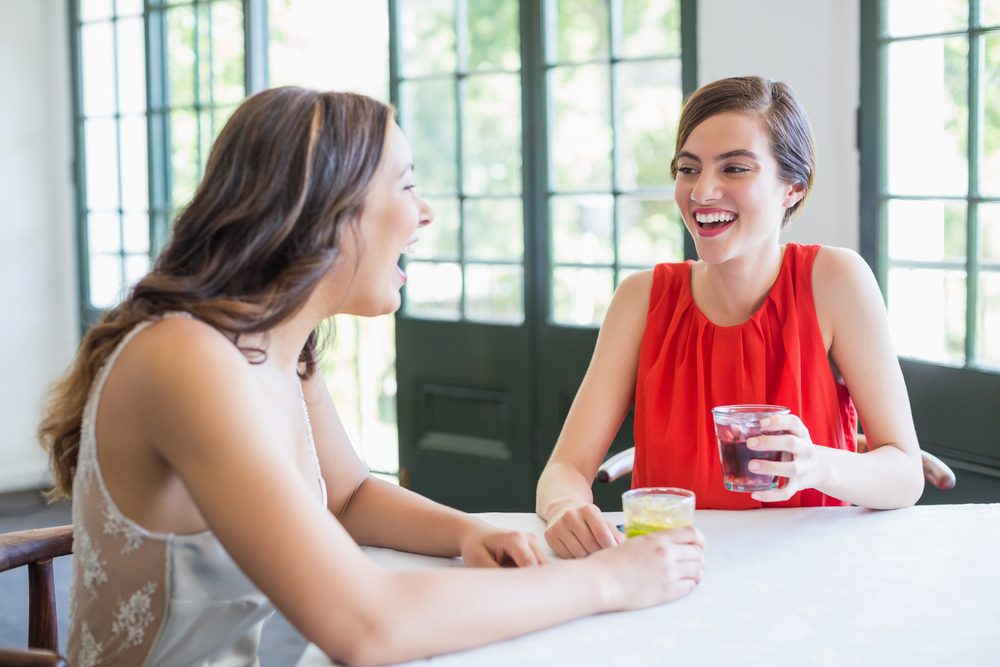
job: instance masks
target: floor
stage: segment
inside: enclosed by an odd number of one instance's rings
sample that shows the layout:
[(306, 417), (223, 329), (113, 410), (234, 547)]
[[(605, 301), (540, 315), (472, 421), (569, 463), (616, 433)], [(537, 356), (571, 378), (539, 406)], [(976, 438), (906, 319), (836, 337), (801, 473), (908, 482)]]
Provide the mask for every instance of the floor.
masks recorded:
[[(68, 503), (48, 505), (37, 491), (16, 493), (0, 494), (0, 533), (71, 523), (70, 510)], [(27, 585), (26, 570), (22, 568), (0, 574), (0, 646), (18, 648), (26, 646), (27, 628)], [(266, 625), (263, 633), (260, 658), (262, 667), (287, 667), (296, 663), (305, 649), (307, 641), (277, 612)], [(60, 641), (65, 645), (69, 607), (69, 584), (71, 576), (72, 557), (56, 559), (54, 564)]]

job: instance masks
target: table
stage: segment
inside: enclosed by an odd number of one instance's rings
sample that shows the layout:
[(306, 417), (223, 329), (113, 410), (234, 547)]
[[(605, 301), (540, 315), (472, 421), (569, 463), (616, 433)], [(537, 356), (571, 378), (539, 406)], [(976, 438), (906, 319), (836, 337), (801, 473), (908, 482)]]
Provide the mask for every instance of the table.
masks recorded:
[[(765, 666), (834, 665), (941, 666), (1000, 665), (1000, 504), (916, 506), (896, 511), (872, 511), (859, 508), (808, 508), (737, 511), (698, 510), (694, 519), (706, 538), (706, 572), (702, 584), (687, 598), (651, 609), (587, 617), (547, 630), (483, 647), (405, 664), (444, 667), (570, 666), (711, 665)], [(418, 556), (379, 549), (366, 550), (384, 568), (458, 567), (459, 560)], [(484, 514), (479, 516), (494, 525), (542, 533), (543, 524), (534, 514)], [(309, 646), (298, 667), (318, 667), (333, 664), (316, 646)], [(621, 513), (607, 513), (608, 518), (621, 523)]]

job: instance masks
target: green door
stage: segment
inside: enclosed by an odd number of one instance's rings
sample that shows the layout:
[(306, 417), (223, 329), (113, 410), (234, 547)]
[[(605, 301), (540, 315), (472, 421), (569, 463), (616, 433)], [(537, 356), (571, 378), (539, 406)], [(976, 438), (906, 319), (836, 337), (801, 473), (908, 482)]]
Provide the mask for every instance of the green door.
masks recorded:
[[(693, 2), (675, 0), (623, 3), (608, 0), (535, 2), (511, 0), (391, 1), (392, 93), (413, 148), (421, 191), (435, 208), (436, 218), (406, 262), (408, 281), (396, 328), (401, 483), (447, 504), (474, 511), (533, 509), (535, 485), (591, 356), (599, 324), (617, 283), (632, 271), (684, 256), (684, 231), (674, 210), (668, 164), (684, 82), (690, 90), (695, 76), (681, 65), (681, 9), (687, 35), (693, 35)], [(617, 449), (632, 443), (630, 419), (615, 444)]]

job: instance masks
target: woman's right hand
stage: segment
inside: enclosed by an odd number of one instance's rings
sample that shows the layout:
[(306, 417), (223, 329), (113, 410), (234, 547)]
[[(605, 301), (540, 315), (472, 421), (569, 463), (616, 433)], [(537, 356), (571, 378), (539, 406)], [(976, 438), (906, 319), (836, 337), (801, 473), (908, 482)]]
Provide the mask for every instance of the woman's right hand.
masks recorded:
[(599, 508), (591, 503), (568, 503), (552, 516), (544, 533), (545, 539), (556, 555), (562, 558), (581, 558), (600, 550), (618, 545), (625, 541), (625, 537), (614, 524), (604, 519)]
[(704, 568), (704, 539), (700, 531), (690, 525), (671, 530), (651, 533), (629, 539), (617, 548), (604, 550), (587, 560), (602, 568), (602, 575), (610, 582), (607, 589), (609, 610), (633, 610), (670, 602), (689, 594), (701, 581)]

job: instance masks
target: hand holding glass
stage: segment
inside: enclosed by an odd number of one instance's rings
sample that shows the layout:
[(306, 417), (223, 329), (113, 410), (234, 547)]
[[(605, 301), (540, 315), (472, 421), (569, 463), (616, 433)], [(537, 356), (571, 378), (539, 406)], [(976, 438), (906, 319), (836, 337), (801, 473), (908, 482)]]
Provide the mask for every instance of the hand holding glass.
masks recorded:
[(695, 504), (695, 494), (690, 490), (673, 487), (649, 487), (633, 489), (624, 493), (622, 497), (626, 537), (630, 538), (652, 532), (667, 530), (693, 524)]
[(756, 451), (748, 449), (746, 442), (748, 438), (761, 435), (774, 435), (787, 434), (788, 430), (769, 430), (762, 427), (761, 420), (770, 417), (789, 414), (789, 409), (783, 406), (747, 404), (719, 406), (712, 409), (723, 472), (723, 484), (728, 490), (740, 492), (761, 491), (784, 487), (787, 482), (785, 477), (750, 472), (748, 466), (749, 460), (788, 461), (792, 457), (788, 452), (768, 451)]

